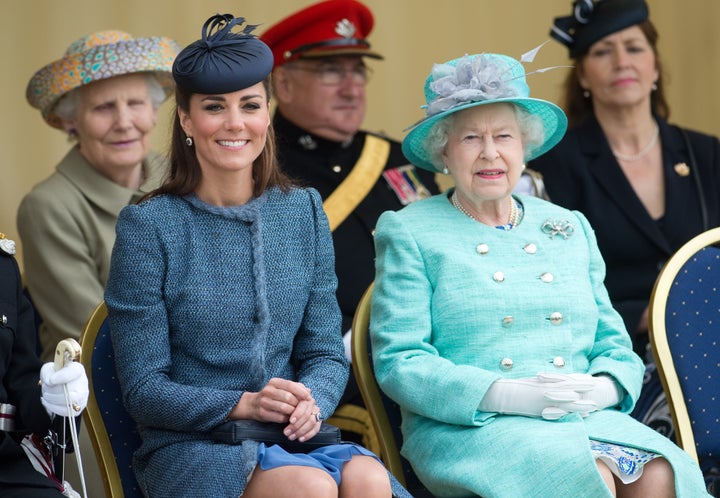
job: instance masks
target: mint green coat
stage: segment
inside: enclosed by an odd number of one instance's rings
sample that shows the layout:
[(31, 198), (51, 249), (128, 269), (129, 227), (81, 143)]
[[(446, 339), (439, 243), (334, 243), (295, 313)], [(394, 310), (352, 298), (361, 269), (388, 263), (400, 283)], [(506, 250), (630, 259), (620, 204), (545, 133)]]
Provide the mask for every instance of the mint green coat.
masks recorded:
[[(404, 443), (402, 451), (428, 488), (437, 496), (530, 497), (611, 497), (598, 472), (587, 440), (592, 439), (647, 449), (664, 455), (674, 467), (678, 498), (708, 497), (698, 466), (671, 441), (628, 416), (639, 394), (644, 370), (642, 360), (633, 353), (629, 337), (618, 313), (612, 308), (604, 284), (605, 268), (592, 229), (584, 216), (534, 197), (519, 196), (525, 212), (521, 225), (508, 232), (480, 224), (456, 210), (444, 195), (438, 195), (395, 212), (385, 212), (376, 225), (376, 284), (372, 301), (371, 334), (376, 375), (381, 388), (402, 407)], [(572, 414), (556, 421), (480, 412), (477, 407), (490, 385), (497, 379), (527, 377), (544, 372), (611, 374), (626, 392), (618, 408), (598, 411), (585, 418)], [(550, 225), (566, 229), (552, 233)]]

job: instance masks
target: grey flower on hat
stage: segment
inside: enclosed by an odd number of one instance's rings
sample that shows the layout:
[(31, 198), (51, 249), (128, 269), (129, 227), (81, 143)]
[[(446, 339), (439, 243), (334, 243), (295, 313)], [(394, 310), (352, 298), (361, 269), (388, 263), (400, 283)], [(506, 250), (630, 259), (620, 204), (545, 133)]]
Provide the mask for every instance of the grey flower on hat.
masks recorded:
[(458, 105), (475, 102), (520, 96), (516, 88), (506, 82), (508, 72), (512, 69), (505, 64), (500, 65), (494, 59), (479, 57), (473, 58), (466, 56), (455, 66), (447, 64), (435, 64), (432, 71), (434, 80), (430, 85), (431, 89), (439, 96), (428, 105), (427, 115), (430, 116), (446, 110)]

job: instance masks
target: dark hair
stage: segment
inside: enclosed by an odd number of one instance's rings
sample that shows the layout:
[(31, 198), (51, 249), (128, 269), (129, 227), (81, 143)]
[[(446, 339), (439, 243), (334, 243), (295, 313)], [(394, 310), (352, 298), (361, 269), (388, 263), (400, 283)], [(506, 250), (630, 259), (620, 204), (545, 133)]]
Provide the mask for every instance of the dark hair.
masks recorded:
[[(161, 186), (147, 195), (143, 200), (160, 195), (167, 194), (183, 196), (194, 192), (200, 183), (202, 173), (200, 167), (194, 147), (186, 145), (186, 136), (181, 124), (177, 108), (189, 113), (190, 98), (194, 93), (183, 90), (180, 86), (176, 86), (175, 92), (176, 110), (173, 125), (169, 156), (170, 168), (168, 177)], [(252, 174), (255, 181), (253, 193), (255, 197), (259, 196), (269, 187), (277, 186), (286, 191), (292, 186), (292, 182), (281, 170), (277, 159), (274, 128), (271, 121), (268, 127), (266, 143), (261, 153), (253, 164)], [(270, 101), (271, 91), (270, 75), (262, 81), (266, 92), (268, 105)]]
[[(584, 61), (588, 54), (589, 50), (575, 57), (575, 69), (569, 72), (563, 85), (564, 93), (562, 105), (567, 115), (569, 128), (575, 126), (594, 113), (592, 99), (583, 96), (584, 90), (580, 85), (578, 76)], [(670, 109), (664, 95), (664, 77), (662, 64), (657, 47), (659, 35), (655, 27), (649, 19), (637, 25), (645, 36), (655, 55), (656, 67), (658, 72), (657, 89), (651, 92), (651, 109), (653, 113), (666, 120), (670, 117)]]

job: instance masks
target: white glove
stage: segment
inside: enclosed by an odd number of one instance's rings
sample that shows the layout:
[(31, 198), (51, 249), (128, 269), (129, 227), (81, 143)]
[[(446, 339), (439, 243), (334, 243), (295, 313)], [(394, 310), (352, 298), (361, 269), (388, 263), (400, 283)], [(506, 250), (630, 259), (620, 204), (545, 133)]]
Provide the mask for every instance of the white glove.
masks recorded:
[(537, 417), (541, 417), (548, 420), (556, 420), (569, 413), (576, 412), (582, 416), (586, 416), (597, 409), (595, 401), (583, 399), (583, 393), (591, 391), (595, 383), (582, 379), (577, 379), (564, 376), (548, 375), (541, 373), (535, 377), (515, 379), (499, 379), (492, 384), (478, 406), (481, 411)]
[[(64, 367), (56, 371), (52, 362), (45, 363), (41, 368), (40, 375), (42, 386), (41, 402), (50, 415), (70, 416), (74, 417), (80, 414), (86, 407), (89, 395), (88, 379), (83, 366), (79, 363), (72, 361)], [(64, 386), (67, 385), (71, 410), (68, 415)]]
[(543, 374), (549, 376), (558, 376), (563, 377), (569, 380), (574, 379), (584, 384), (590, 383), (592, 388), (583, 392), (580, 399), (592, 401), (597, 406), (597, 410), (600, 410), (618, 405), (624, 396), (623, 390), (615, 380), (610, 376), (606, 374), (600, 374), (596, 376), (592, 376), (588, 374), (571, 374), (567, 375), (551, 374)]

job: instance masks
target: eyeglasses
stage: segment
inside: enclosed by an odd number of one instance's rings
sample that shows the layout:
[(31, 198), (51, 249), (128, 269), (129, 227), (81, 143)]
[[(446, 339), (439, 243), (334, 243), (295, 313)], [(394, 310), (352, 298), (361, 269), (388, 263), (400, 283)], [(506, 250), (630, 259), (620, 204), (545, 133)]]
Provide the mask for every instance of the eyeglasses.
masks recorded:
[(294, 64), (287, 67), (290, 69), (297, 69), (311, 72), (316, 74), (320, 83), (327, 86), (337, 86), (344, 82), (349, 74), (353, 84), (360, 85), (366, 84), (372, 74), (371, 68), (363, 65), (359, 65), (348, 69), (342, 66), (333, 64), (324, 64), (317, 66), (310, 66)]

